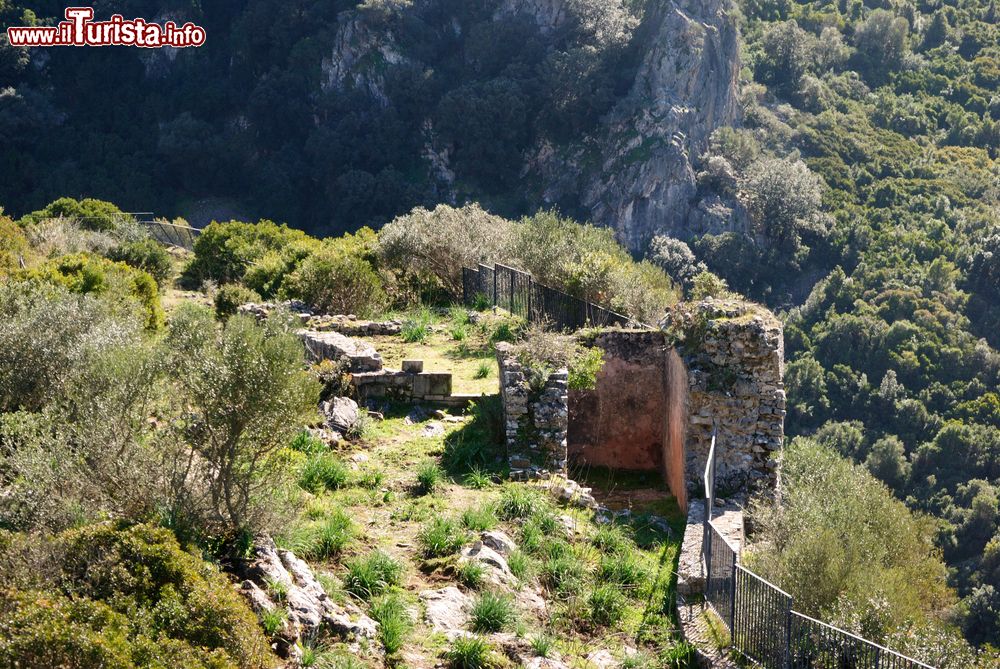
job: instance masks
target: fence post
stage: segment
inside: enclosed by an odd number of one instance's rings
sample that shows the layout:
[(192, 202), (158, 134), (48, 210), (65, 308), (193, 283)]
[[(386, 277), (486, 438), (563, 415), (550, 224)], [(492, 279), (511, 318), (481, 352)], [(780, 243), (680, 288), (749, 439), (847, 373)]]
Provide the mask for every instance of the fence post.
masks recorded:
[(792, 603), (793, 601), (791, 597), (786, 598), (786, 628), (785, 641), (784, 664), (785, 669), (791, 669), (791, 650), (792, 628)]
[(493, 280), (493, 292), (492, 303), (493, 307), (497, 307), (498, 292), (496, 264), (494, 265)]
[(731, 574), (732, 574), (730, 586), (730, 615), (729, 615), (731, 643), (734, 643), (733, 638), (735, 634), (736, 595), (737, 593), (737, 563), (738, 559), (734, 552)]

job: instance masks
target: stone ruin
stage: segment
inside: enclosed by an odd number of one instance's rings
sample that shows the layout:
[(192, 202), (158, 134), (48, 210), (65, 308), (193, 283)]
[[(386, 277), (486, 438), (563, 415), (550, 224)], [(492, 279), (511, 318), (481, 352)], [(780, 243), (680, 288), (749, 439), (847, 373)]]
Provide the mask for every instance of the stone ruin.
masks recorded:
[(603, 349), (605, 361), (593, 390), (567, 390), (567, 370), (554, 370), (539, 392), (529, 388), (528, 375), (508, 345), (497, 345), (508, 458), (514, 478), (542, 478), (551, 474), (567, 475), (570, 468), (601, 467), (623, 470), (659, 471), (683, 510), (689, 498), (700, 496), (713, 430), (717, 430), (717, 491), (722, 496), (774, 489), (777, 482), (777, 452), (782, 447), (785, 398), (783, 386), (783, 339), (781, 322), (763, 307), (733, 300), (708, 299), (695, 304), (682, 304), (670, 311), (657, 330), (612, 329), (580, 334), (586, 344)]

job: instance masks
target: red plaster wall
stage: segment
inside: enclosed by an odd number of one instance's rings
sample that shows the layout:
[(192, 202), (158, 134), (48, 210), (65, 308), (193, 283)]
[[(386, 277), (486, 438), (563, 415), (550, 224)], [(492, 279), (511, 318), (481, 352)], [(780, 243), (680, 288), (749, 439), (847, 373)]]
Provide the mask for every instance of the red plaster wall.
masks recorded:
[(666, 348), (662, 332), (612, 332), (599, 334), (593, 344), (605, 350), (605, 361), (593, 391), (570, 391), (569, 404), (568, 453), (571, 463), (627, 470), (656, 470), (661, 472), (667, 485), (682, 507), (686, 508), (684, 440), (687, 386), (683, 363), (673, 350)]

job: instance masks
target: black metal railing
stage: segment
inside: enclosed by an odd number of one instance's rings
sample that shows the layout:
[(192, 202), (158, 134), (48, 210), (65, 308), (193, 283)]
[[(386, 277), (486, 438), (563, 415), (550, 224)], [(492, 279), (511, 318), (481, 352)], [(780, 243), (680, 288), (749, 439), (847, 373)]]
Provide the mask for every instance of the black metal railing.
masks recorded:
[(479, 264), (477, 269), (463, 268), (462, 280), (464, 302), (471, 306), (481, 302), (504, 309), (531, 322), (545, 322), (560, 330), (575, 330), (585, 327), (624, 326), (633, 322), (627, 317), (605, 308), (536, 282), (529, 273), (501, 264), (490, 266)]
[(703, 554), (705, 574), (705, 600), (730, 631), (732, 648), (745, 658), (765, 669), (934, 669), (931, 666), (793, 610), (793, 597), (740, 564), (739, 553), (720, 531), (712, 519), (717, 451), (717, 439), (714, 431), (705, 471), (706, 505), (703, 540)]

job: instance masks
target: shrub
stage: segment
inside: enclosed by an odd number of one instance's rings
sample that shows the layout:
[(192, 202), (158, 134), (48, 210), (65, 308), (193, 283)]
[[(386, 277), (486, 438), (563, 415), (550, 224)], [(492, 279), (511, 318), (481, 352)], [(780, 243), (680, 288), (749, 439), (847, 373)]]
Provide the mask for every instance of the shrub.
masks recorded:
[(496, 666), (495, 653), (489, 642), (481, 637), (477, 636), (458, 636), (452, 641), (451, 646), (445, 655), (450, 667), (454, 669), (490, 669)]
[(418, 490), (423, 494), (429, 494), (434, 492), (442, 483), (444, 479), (444, 473), (440, 466), (432, 460), (427, 460), (418, 467), (417, 478)]
[(589, 615), (592, 622), (597, 625), (606, 626), (612, 624), (621, 618), (627, 604), (625, 598), (615, 586), (609, 585), (601, 585), (593, 590), (588, 598)]
[[(45, 550), (39, 552), (38, 536), (31, 537), (28, 550), (45, 556), (32, 575), (38, 589), (0, 589), (0, 639), (0, 663), (11, 666), (81, 666), (129, 667), (153, 664), (168, 666), (262, 668), (270, 665), (271, 656), (255, 616), (221, 573), (214, 567), (180, 548), (170, 531), (143, 525), (124, 528), (103, 524), (67, 532), (46, 541)], [(18, 558), (9, 553), (3, 557), (5, 563)], [(25, 576), (7, 572), (3, 579)], [(73, 593), (72, 599), (61, 592), (64, 587)], [(24, 551), (18, 544), (5, 550)]]
[(0, 212), (0, 276), (20, 268), (22, 261), (26, 261), (30, 254), (30, 246), (22, 228), (9, 217), (4, 216)]
[(462, 267), (475, 267), (477, 263), (504, 258), (512, 236), (513, 225), (510, 221), (487, 213), (476, 204), (468, 205), (458, 209), (443, 204), (430, 211), (419, 207), (385, 225), (379, 233), (380, 253), (387, 262), (396, 267), (436, 278), (454, 298), (462, 295)]
[(140, 322), (130, 314), (116, 314), (114, 305), (90, 295), (73, 295), (63, 286), (31, 282), (0, 282), (0, 411), (8, 412), (20, 409), (37, 412), (50, 401), (60, 399), (75, 373), (83, 368), (101, 350), (111, 351), (138, 341)]
[(318, 494), (324, 490), (335, 490), (346, 486), (350, 478), (350, 471), (339, 458), (330, 453), (318, 453), (309, 456), (300, 473), (298, 483), (301, 488), (314, 494)]
[(471, 613), (471, 624), (474, 631), (481, 633), (485, 632), (490, 633), (500, 632), (513, 626), (517, 618), (513, 601), (509, 596), (490, 592), (484, 592), (475, 600)]
[(440, 516), (435, 516), (420, 532), (418, 539), (422, 547), (424, 556), (428, 558), (444, 557), (455, 553), (463, 546), (467, 539), (466, 535), (454, 520)]
[[(811, 439), (795, 438), (785, 450), (782, 474), (783, 504), (779, 507), (759, 503), (753, 511), (762, 533), (761, 549), (753, 554), (752, 568), (790, 593), (803, 613), (842, 623), (871, 639), (880, 640), (887, 632), (912, 623), (921, 623), (950, 604), (953, 598), (946, 585), (946, 571), (934, 546), (934, 526), (928, 519), (914, 515), (863, 467), (853, 465)], [(869, 621), (862, 630), (849, 621)]]
[(281, 510), (281, 499), (288, 470), (278, 453), (315, 413), (319, 391), (317, 382), (303, 369), (303, 344), (277, 319), (269, 319), (259, 326), (253, 318), (239, 315), (231, 318), (219, 329), (204, 309), (192, 308), (178, 309), (173, 318), (167, 340), (173, 359), (172, 364), (183, 402), (192, 410), (183, 428), (187, 443), (208, 466), (203, 472), (186, 473), (199, 479), (186, 481), (185, 486), (208, 486), (209, 496), (186, 496), (177, 502), (198, 518), (201, 527), (232, 536), (246, 529), (258, 530), (268, 525)]
[(154, 279), (144, 271), (130, 267), (124, 263), (114, 261), (87, 253), (78, 253), (61, 257), (20, 273), (16, 277), (22, 280), (45, 281), (65, 288), (75, 294), (90, 294), (120, 303), (134, 303), (141, 309), (147, 329), (157, 329), (163, 322), (164, 318), (157, 285)]
[(79, 201), (65, 196), (54, 201), (41, 210), (35, 211), (23, 217), (22, 224), (38, 223), (46, 219), (57, 218), (71, 219), (78, 222), (84, 229), (102, 232), (109, 232), (115, 230), (122, 225), (123, 219), (130, 218), (112, 203), (95, 199), (87, 198)]
[(344, 578), (344, 586), (347, 591), (363, 599), (367, 600), (382, 594), (388, 589), (394, 586), (398, 586), (403, 573), (403, 567), (396, 559), (380, 550), (376, 550), (365, 557), (352, 560), (347, 564), (347, 573)]
[(284, 280), (311, 251), (318, 247), (319, 242), (302, 232), (265, 220), (255, 224), (232, 221), (225, 223), (213, 222), (202, 230), (194, 245), (194, 258), (184, 271), (184, 280), (191, 288), (197, 288), (205, 281), (209, 280), (219, 284), (243, 282), (266, 298), (274, 296)]
[(106, 255), (113, 260), (123, 262), (134, 268), (142, 270), (151, 275), (160, 287), (166, 285), (173, 275), (173, 263), (170, 253), (161, 245), (149, 237), (125, 243), (110, 250)]
[(241, 284), (235, 283), (230, 283), (222, 286), (216, 291), (213, 298), (216, 315), (223, 319), (235, 314), (241, 305), (249, 303), (259, 303), (262, 299), (257, 292)]
[(299, 298), (324, 313), (371, 315), (386, 307), (388, 302), (382, 281), (370, 261), (375, 240), (372, 230), (365, 228), (355, 234), (332, 240), (324, 240), (323, 245), (304, 259), (298, 268), (285, 282), (284, 291), (287, 295)]
[(406, 604), (398, 594), (390, 594), (381, 597), (372, 603), (369, 612), (370, 616), (379, 624), (379, 638), (388, 656), (392, 656), (400, 650), (407, 635), (412, 627), (412, 622), (406, 608)]

